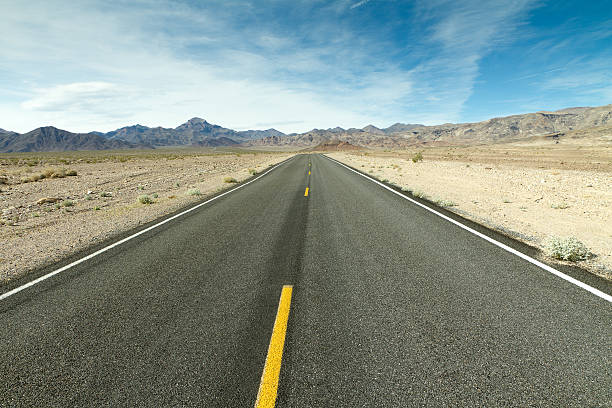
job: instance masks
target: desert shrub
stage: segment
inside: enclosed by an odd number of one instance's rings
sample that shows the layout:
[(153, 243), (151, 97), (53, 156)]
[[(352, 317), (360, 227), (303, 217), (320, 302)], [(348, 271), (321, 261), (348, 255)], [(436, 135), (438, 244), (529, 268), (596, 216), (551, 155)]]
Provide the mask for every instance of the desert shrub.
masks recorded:
[(96, 211), (100, 210), (101, 209), (100, 206), (95, 206), (94, 209)]
[(158, 198), (158, 194), (157, 193), (153, 193), (155, 194), (152, 194), (152, 196), (154, 199)]
[(66, 171), (63, 169), (59, 169), (61, 170), (53, 170), (53, 171), (49, 178), (62, 178), (66, 177)]
[(251, 175), (255, 175), (257, 174), (257, 170), (252, 168), (248, 169), (248, 170)]
[(74, 206), (74, 202), (71, 200), (65, 200), (61, 202), (62, 206), (66, 207), (70, 207)]
[(238, 182), (235, 178), (231, 177), (225, 177), (224, 180), (225, 183), (236, 183)]
[(422, 152), (417, 152), (417, 153), (413, 155), (412, 159), (413, 163), (415, 163), (419, 162), (423, 160), (423, 157)]
[(564, 209), (569, 208), (569, 205), (567, 203), (563, 202), (558, 204), (553, 204), (552, 203), (551, 208), (556, 209)]
[(66, 172), (66, 176), (77, 176), (77, 172), (74, 170), (70, 170)]
[(564, 238), (556, 237), (552, 237), (547, 241), (546, 248), (549, 255), (554, 258), (557, 259), (575, 262), (581, 260), (587, 259), (590, 254), (590, 252), (586, 246), (575, 237), (568, 237)]
[(91, 195), (86, 195), (85, 198), (85, 200), (89, 201), (93, 199), (92, 198)]
[(442, 207), (451, 207), (456, 205), (455, 203), (449, 200), (440, 199), (435, 201), (436, 204)]
[(423, 198), (423, 199), (427, 198), (427, 195), (423, 192), (419, 190), (414, 190), (413, 189), (412, 194), (414, 197)]
[(152, 204), (153, 202), (152, 198), (147, 195), (142, 195), (138, 196), (138, 202), (142, 204)]
[(146, 188), (144, 186), (140, 185), (136, 188), (139, 190), (143, 190)]
[(187, 192), (188, 195), (193, 196), (200, 196), (201, 194), (200, 190), (195, 188), (191, 189), (190, 188)]
[(108, 192), (101, 192), (100, 195), (102, 197), (112, 197), (112, 193)]
[(1, 175), (3, 176), (0, 176), (0, 185), (7, 184), (8, 184), (8, 178), (9, 177)]

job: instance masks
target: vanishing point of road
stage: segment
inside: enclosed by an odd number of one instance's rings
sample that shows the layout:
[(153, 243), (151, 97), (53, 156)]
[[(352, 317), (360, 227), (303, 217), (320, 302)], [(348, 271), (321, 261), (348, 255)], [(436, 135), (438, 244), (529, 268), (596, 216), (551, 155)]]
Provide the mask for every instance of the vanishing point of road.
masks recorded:
[(45, 278), (45, 274), (75, 260), (71, 259), (37, 274), (44, 279), (9, 294), (14, 287), (0, 288), (0, 404), (1, 407), (175, 406), (242, 407), (572, 406), (612, 406), (612, 313), (609, 282), (594, 282), (603, 297), (554, 274), (321, 155), (297, 155), (253, 181), (187, 212)]

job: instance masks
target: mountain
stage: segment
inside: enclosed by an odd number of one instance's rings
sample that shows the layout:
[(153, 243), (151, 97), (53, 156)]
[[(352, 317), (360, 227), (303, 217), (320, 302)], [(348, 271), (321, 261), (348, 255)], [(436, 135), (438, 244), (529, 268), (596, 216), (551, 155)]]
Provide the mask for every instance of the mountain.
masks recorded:
[(57, 151), (82, 150), (100, 150), (151, 147), (131, 143), (120, 140), (109, 140), (99, 135), (91, 133), (83, 134), (73, 133), (53, 127), (41, 127), (24, 134), (13, 133), (0, 133), (0, 153), (20, 152)]
[(323, 130), (314, 129), (306, 133), (269, 137), (247, 143), (251, 145), (313, 147), (334, 140), (348, 142), (352, 145), (369, 147), (399, 148), (422, 144), (478, 144), (520, 139), (528, 137), (608, 125), (612, 127), (612, 106), (568, 108), (552, 112), (545, 111), (495, 118), (480, 122), (429, 126), (397, 123), (383, 130), (371, 125), (358, 129), (353, 128), (346, 130), (339, 128)]
[(285, 134), (275, 129), (271, 128), (266, 130), (250, 130), (242, 131), (238, 132), (242, 138), (251, 139), (260, 139), (265, 137), (278, 136), (284, 136)]
[(382, 129), (384, 133), (389, 134), (404, 132), (418, 127), (422, 127), (424, 125), (416, 124), (410, 124), (396, 123), (388, 128)]
[(146, 143), (155, 146), (213, 146), (232, 145), (265, 137), (276, 136), (283, 136), (285, 134), (274, 129), (258, 130), (237, 131), (212, 124), (203, 119), (195, 117), (173, 129), (160, 127), (151, 128), (141, 125), (137, 125), (125, 127), (106, 133), (103, 136), (109, 139), (118, 140), (123, 140), (134, 143)]
[(453, 144), (480, 143), (488, 143), (506, 140), (512, 140), (553, 133), (590, 128), (607, 125), (612, 125), (612, 105), (597, 107), (590, 107), (568, 108), (552, 112), (546, 111), (494, 118), (481, 122), (457, 124), (448, 124), (415, 128), (403, 134), (409, 144), (437, 142)]

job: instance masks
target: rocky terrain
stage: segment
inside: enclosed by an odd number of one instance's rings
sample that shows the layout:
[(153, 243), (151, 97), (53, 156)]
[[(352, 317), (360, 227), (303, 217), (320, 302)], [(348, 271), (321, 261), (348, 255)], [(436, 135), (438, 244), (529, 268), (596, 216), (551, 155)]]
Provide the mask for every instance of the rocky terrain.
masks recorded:
[(561, 136), (568, 131), (606, 126), (612, 126), (612, 105), (590, 108), (572, 108), (551, 112), (540, 112), (489, 119), (483, 122), (429, 126), (395, 124), (387, 129), (379, 129), (373, 126), (367, 126), (362, 129), (347, 129), (337, 128), (324, 130), (316, 129), (306, 133), (281, 136), (273, 136), (249, 142), (250, 145), (313, 147), (331, 140), (341, 140), (357, 146), (396, 149), (419, 145), (473, 145), (504, 141), (514, 141), (538, 135)]
[[(394, 184), (416, 196), (423, 197), (475, 221), (512, 236), (542, 250), (546, 255), (549, 242), (555, 237), (575, 237), (589, 248), (593, 255), (580, 265), (598, 274), (612, 280), (612, 126), (605, 126), (590, 130), (575, 130), (566, 132), (559, 142), (546, 137), (532, 137), (516, 142), (474, 146), (413, 148), (409, 150), (345, 152), (329, 153), (332, 157), (381, 180)], [(421, 153), (423, 160), (415, 162), (417, 153)]]
[(231, 187), (236, 182), (246, 179), (291, 156), (287, 153), (227, 154), (211, 154), (211, 150), (167, 151), (153, 151), (116, 154), (112, 152), (86, 152), (58, 154), (0, 156), (0, 260), (0, 282), (22, 275), (33, 269), (59, 260), (91, 245), (100, 242), (200, 200), (220, 189)]
[(80, 134), (74, 133), (48, 126), (36, 129), (24, 134), (20, 134), (6, 131), (0, 132), (0, 153), (45, 151), (95, 150), (125, 149), (130, 148), (151, 148), (151, 146), (140, 143), (133, 143), (123, 140), (111, 140), (94, 133)]
[(184, 146), (211, 147), (239, 145), (243, 147), (310, 148), (337, 140), (356, 146), (390, 149), (398, 149), (419, 145), (472, 145), (502, 141), (508, 142), (539, 135), (558, 138), (568, 131), (612, 125), (612, 105), (597, 107), (570, 108), (552, 112), (538, 112), (490, 119), (482, 122), (428, 126), (398, 123), (383, 129), (370, 125), (360, 129), (354, 128), (344, 129), (339, 127), (327, 129), (314, 129), (304, 133), (287, 135), (275, 129), (238, 131), (212, 124), (201, 118), (193, 118), (175, 128), (151, 127), (137, 125), (124, 127), (107, 133), (93, 132), (86, 134), (76, 134), (50, 127), (40, 128), (22, 135), (0, 129), (0, 152), (87, 150), (160, 147), (167, 146)]

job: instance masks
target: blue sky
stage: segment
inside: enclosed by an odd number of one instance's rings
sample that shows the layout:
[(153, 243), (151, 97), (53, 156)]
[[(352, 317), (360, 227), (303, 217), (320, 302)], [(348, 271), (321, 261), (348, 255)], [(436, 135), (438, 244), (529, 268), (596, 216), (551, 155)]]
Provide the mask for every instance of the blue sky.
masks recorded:
[(286, 132), (302, 132), (313, 128), (378, 126), (383, 128), (396, 122), (434, 124), (483, 120), (497, 116), (577, 106), (594, 106), (612, 103), (612, 8), (607, 1), (392, 0), (194, 1), (27, 1), (0, 0), (0, 128), (23, 132), (49, 124), (73, 131), (107, 131), (129, 124), (175, 127), (194, 115), (233, 129), (261, 129), (273, 127)]

